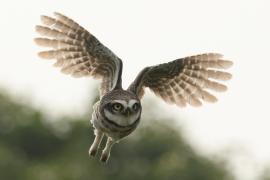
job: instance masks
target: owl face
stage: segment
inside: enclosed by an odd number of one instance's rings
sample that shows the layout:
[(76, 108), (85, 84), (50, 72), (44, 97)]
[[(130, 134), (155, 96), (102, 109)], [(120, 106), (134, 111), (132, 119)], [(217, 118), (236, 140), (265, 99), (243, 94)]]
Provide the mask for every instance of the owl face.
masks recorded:
[(120, 92), (114, 91), (105, 95), (102, 99), (101, 102), (101, 106), (100, 110), (104, 117), (108, 120), (120, 126), (127, 126), (132, 125), (135, 121), (139, 119), (141, 114), (141, 104), (138, 98), (132, 94), (126, 91), (121, 90), (123, 91)]
[(112, 101), (107, 103), (104, 107), (104, 114), (107, 119), (121, 126), (128, 126), (133, 124), (140, 116), (141, 110), (141, 106), (139, 101), (135, 99), (130, 99), (128, 100), (112, 100)]

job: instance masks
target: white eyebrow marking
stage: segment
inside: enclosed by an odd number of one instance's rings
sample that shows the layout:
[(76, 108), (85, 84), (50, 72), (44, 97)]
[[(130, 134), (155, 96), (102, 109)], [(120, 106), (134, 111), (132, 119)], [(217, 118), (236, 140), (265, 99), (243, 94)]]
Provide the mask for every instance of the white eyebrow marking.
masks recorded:
[(122, 100), (113, 100), (113, 102), (116, 102), (121, 104), (126, 108), (128, 104), (127, 103), (126, 101)]

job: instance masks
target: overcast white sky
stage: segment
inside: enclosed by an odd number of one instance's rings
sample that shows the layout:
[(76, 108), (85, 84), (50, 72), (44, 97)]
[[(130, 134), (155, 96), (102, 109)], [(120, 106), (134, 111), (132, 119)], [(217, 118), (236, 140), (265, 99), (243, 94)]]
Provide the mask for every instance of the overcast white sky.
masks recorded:
[(219, 102), (213, 105), (207, 104), (200, 108), (192, 108), (180, 109), (176, 107), (166, 105), (160, 100), (160, 106), (164, 109), (164, 113), (172, 113), (176, 117), (186, 117), (179, 122), (194, 146), (206, 153), (216, 153), (233, 145), (240, 148), (232, 150), (234, 164), (241, 179), (250, 180), (256, 179), (255, 175), (260, 169), (260, 165), (270, 160), (270, 117), (269, 113), (270, 87), (269, 79), (270, 75), (270, 2), (266, 0), (197, 0), (167, 1), (149, 0), (138, 0), (134, 1), (122, 0), (107, 1), (103, 0), (49, 1), (42, 0), (20, 1), (11, 0), (1, 3), (0, 12), (1, 29), (0, 38), (1, 55), (0, 66), (0, 85), (9, 90), (12, 94), (31, 97), (34, 104), (45, 109), (53, 114), (67, 114), (82, 113), (81, 109), (85, 109), (91, 95), (90, 88), (95, 84), (93, 79), (75, 79), (62, 74), (47, 61), (42, 61), (36, 55), (38, 49), (32, 41), (35, 36), (34, 27), (39, 21), (39, 14), (52, 15), (53, 11), (58, 11), (74, 19), (96, 36), (100, 41), (114, 51), (124, 62), (123, 80), (125, 88), (144, 66), (166, 62), (181, 57), (206, 52), (219, 52), (224, 54), (226, 58), (234, 61), (234, 66), (230, 71), (233, 75), (233, 79), (228, 83), (229, 91), (223, 94), (218, 94)]

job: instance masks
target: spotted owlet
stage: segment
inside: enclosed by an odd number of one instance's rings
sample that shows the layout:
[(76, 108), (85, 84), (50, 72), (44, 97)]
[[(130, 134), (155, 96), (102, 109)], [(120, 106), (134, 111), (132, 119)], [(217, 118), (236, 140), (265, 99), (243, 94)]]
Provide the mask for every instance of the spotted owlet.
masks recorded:
[(108, 138), (106, 144), (102, 152), (100, 160), (106, 163), (110, 155), (110, 150), (114, 143), (127, 136), (135, 130), (139, 123), (142, 110), (141, 102), (140, 101), (143, 96), (145, 88), (148, 88), (165, 102), (183, 107), (188, 104), (192, 106), (198, 106), (203, 105), (201, 101), (216, 102), (217, 98), (204, 89), (219, 91), (224, 91), (228, 88), (220, 83), (212, 80), (218, 80), (225, 81), (231, 79), (231, 74), (215, 69), (226, 69), (232, 66), (232, 62), (227, 60), (223, 60), (221, 54), (213, 53), (207, 53), (181, 58), (165, 63), (147, 67), (144, 68), (126, 90), (122, 89), (122, 60), (101, 43), (97, 38), (71, 19), (59, 13), (54, 13), (55, 17), (41, 16), (41, 21), (43, 25), (36, 26), (36, 31), (43, 37), (35, 38), (35, 42), (39, 45), (51, 48), (50, 50), (39, 52), (40, 57), (46, 59), (56, 59), (55, 66), (60, 68), (63, 73), (72, 75), (74, 77), (83, 77), (90, 76), (101, 80), (100, 93), (100, 99), (93, 107), (93, 112), (91, 122), (94, 128), (95, 137), (94, 141), (89, 150), (90, 156), (95, 156), (104, 135)]

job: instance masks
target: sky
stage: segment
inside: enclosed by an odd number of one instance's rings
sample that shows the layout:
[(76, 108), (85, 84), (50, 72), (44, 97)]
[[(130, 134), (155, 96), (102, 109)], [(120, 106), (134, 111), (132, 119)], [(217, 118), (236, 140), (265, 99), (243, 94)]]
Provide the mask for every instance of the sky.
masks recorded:
[[(199, 108), (188, 107), (183, 109), (168, 105), (158, 99), (159, 105), (163, 112), (179, 119), (179, 124), (192, 145), (205, 154), (218, 154), (222, 152), (231, 158), (232, 165), (239, 179), (255, 180), (257, 175), (270, 160), (270, 117), (269, 113), (270, 87), (269, 79), (270, 75), (270, 22), (270, 2), (266, 0), (178, 0), (154, 0), (142, 1), (118, 0), (110, 1), (100, 0), (52, 1), (39, 0), (19, 1), (11, 0), (2, 2), (0, 9), (0, 20), (1, 24), (0, 35), (1, 58), (0, 63), (0, 86), (13, 95), (19, 97), (30, 97), (29, 102), (53, 116), (64, 114), (70, 116), (80, 114), (89, 106), (93, 92), (93, 88), (99, 83), (94, 80), (87, 78), (76, 79), (62, 74), (57, 69), (52, 67), (52, 62), (39, 59), (36, 54), (40, 49), (33, 43), (33, 38), (37, 36), (33, 27), (39, 23), (40, 14), (52, 15), (56, 10), (70, 17), (86, 28), (123, 60), (124, 64), (123, 75), (123, 86), (127, 87), (143, 67), (166, 62), (182, 57), (208, 52), (218, 52), (224, 54), (224, 58), (232, 60), (235, 65), (229, 70), (233, 75), (233, 79), (227, 83), (229, 89), (226, 93), (216, 94), (220, 100), (214, 104), (206, 104)], [(148, 91), (145, 99), (155, 98), (153, 94)]]

